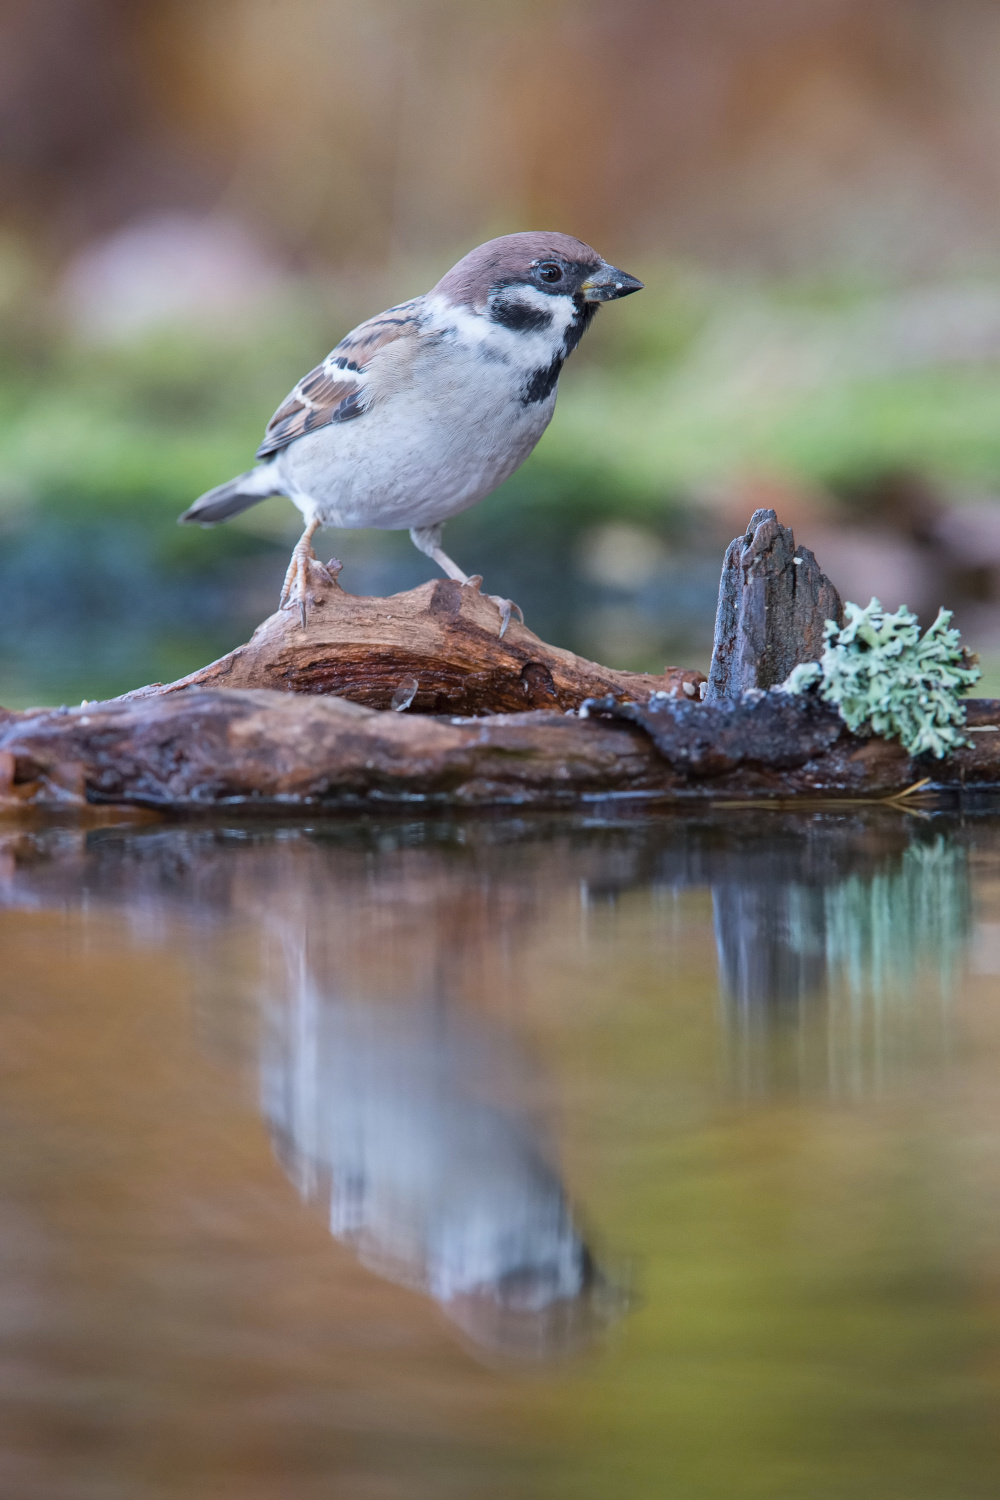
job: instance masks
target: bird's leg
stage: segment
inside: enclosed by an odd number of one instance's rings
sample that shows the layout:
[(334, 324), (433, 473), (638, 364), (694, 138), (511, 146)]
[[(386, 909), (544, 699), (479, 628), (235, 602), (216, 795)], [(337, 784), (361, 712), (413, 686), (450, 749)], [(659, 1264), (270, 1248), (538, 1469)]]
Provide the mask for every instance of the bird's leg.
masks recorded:
[[(479, 587), (483, 581), (481, 575), (467, 575), (444, 551), (441, 545), (443, 524), (411, 529), (410, 536), (415, 546), (437, 564), (447, 576), (465, 586)], [(520, 605), (499, 596), (487, 595), (489, 599), (497, 605), (501, 618), (499, 638), (503, 637), (509, 625), (512, 612), (516, 611), (522, 625), (525, 621)]]
[(294, 547), (280, 596), (279, 608), (283, 608), (294, 598), (298, 604), (302, 629), (306, 628), (308, 574), (310, 564), (318, 564), (312, 545), (312, 539), (321, 524), (317, 518), (313, 518), (307, 525), (301, 538)]
[(448, 577), (464, 585), (470, 583), (470, 577), (446, 554), (441, 546), (443, 523), (432, 526), (410, 529), (411, 539), (416, 547), (435, 562)]

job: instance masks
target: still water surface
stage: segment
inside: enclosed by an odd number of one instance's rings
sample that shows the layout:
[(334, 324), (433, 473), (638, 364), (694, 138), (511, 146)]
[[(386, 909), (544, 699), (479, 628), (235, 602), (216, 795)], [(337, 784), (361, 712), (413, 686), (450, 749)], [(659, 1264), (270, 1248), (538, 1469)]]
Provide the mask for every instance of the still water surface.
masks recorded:
[(1000, 815), (718, 811), (713, 814), (124, 826), (0, 828), (0, 1491), (13, 1500), (314, 1500), (575, 1497), (971, 1500), (1000, 1491)]

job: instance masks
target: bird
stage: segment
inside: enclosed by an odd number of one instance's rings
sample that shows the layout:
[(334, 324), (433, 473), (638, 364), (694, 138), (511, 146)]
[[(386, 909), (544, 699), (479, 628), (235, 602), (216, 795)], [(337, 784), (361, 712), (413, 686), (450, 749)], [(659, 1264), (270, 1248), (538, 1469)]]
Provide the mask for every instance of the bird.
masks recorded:
[[(306, 528), (292, 552), (278, 608), (298, 606), (302, 629), (306, 629), (309, 567), (317, 564), (311, 539), (322, 526), (408, 530), (414, 545), (459, 584), (480, 587), (482, 576), (466, 574), (442, 549), (443, 524), (493, 492), (532, 452), (552, 418), (562, 366), (592, 321), (599, 305), (641, 291), (643, 282), (610, 264), (585, 242), (558, 232), (530, 231), (493, 238), (464, 255), (427, 293), (393, 306), (355, 327), (292, 391), (271, 418), (256, 456), (259, 465), (203, 494), (179, 517), (181, 523), (216, 525), (270, 496), (287, 496), (302, 513)], [(499, 636), (504, 635), (517, 604), (490, 594), (499, 611)]]

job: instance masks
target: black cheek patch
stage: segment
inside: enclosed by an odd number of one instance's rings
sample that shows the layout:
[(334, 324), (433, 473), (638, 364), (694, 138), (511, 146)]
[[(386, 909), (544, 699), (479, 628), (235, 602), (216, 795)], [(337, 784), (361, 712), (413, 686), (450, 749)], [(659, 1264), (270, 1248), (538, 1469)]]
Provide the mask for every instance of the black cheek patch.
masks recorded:
[(545, 309), (540, 309), (518, 300), (496, 302), (491, 308), (490, 317), (492, 321), (513, 331), (522, 332), (538, 332), (550, 327), (552, 323), (552, 313)]
[(521, 399), (524, 405), (539, 403), (545, 401), (551, 394), (555, 387), (561, 372), (563, 361), (562, 356), (558, 356), (547, 366), (536, 369), (529, 378)]
[(564, 339), (564, 354), (568, 355), (576, 348), (595, 315), (598, 307), (598, 303), (586, 303), (580, 298), (575, 298), (575, 304), (574, 315), (566, 331)]

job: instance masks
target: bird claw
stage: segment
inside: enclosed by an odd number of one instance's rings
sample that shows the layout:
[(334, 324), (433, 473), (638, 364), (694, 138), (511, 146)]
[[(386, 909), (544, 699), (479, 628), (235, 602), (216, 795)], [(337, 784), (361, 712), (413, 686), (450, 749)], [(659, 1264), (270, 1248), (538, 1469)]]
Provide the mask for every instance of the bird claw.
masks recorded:
[[(309, 592), (310, 572), (314, 569), (331, 581), (335, 581), (337, 575), (322, 565), (317, 559), (310, 540), (299, 541), (293, 550), (280, 595), (279, 610), (297, 604), (302, 629), (306, 630), (308, 606), (311, 601)], [(341, 565), (336, 564), (338, 573)]]
[[(486, 597), (497, 606), (500, 612), (501, 620), (498, 638), (502, 639), (505, 634), (510, 622), (512, 612), (516, 612), (520, 622), (524, 624), (524, 616), (520, 606), (510, 600), (494, 595), (487, 595)], [(462, 588), (470, 588), (478, 592), (481, 588), (483, 580), (482, 575), (471, 575), (462, 584)]]
[(491, 595), (487, 597), (499, 608), (501, 620), (498, 639), (503, 638), (510, 623), (512, 612), (516, 612), (520, 623), (524, 625), (524, 616), (521, 607), (513, 601), (497, 596)]

